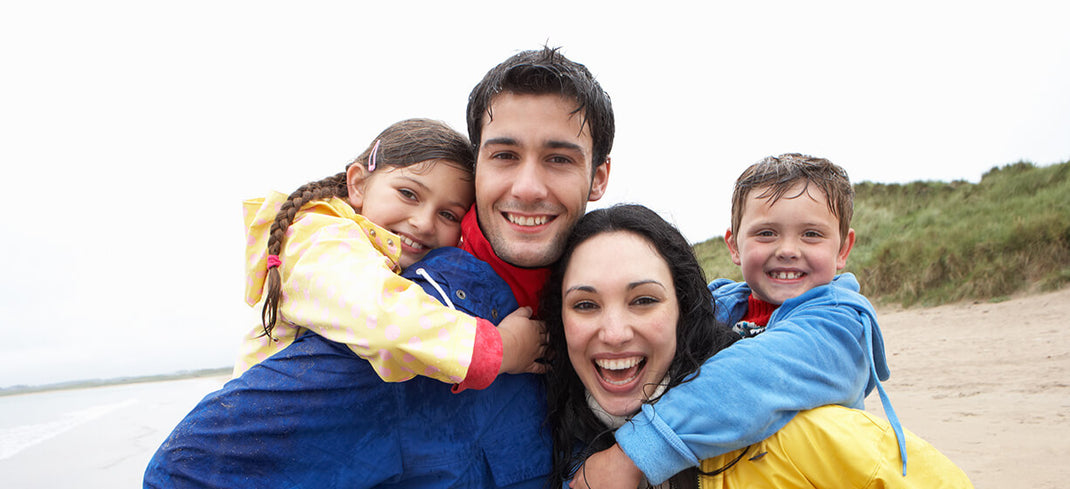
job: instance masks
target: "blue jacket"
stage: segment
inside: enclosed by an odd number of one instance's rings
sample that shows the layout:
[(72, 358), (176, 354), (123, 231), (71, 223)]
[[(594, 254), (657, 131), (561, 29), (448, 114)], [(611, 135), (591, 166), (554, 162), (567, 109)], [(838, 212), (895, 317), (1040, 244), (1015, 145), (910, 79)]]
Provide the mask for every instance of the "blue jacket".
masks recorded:
[[(615, 432), (617, 442), (654, 485), (703, 460), (761, 441), (779, 430), (800, 411), (832, 403), (862, 409), (865, 395), (877, 388), (886, 413), (898, 437), (904, 471), (906, 462), (903, 431), (880, 382), (889, 378), (882, 338), (871, 303), (861, 294), (855, 277), (847, 272), (836, 277), (832, 283), (811, 290), (785, 302), (774, 311), (763, 334), (737, 342), (708, 360), (693, 379), (669, 390), (655, 405), (644, 404), (640, 413)], [(750, 288), (745, 284), (722, 279), (710, 283), (718, 319), (731, 326), (745, 315)]]
[[(450, 393), (451, 386), (422, 376), (402, 383), (384, 383), (366, 362), (345, 346), (310, 333), (204, 398), (178, 425), (148, 463), (143, 487), (194, 488), (334, 488), (401, 487), (424, 488), (467, 487), (543, 488), (550, 469), (550, 437), (545, 425), (545, 392), (538, 378), (532, 375), (500, 375), (488, 389)], [(457, 248), (436, 249), (402, 274), (441, 300), (440, 289), (457, 309), (497, 322), (518, 307), (509, 288), (486, 263)]]

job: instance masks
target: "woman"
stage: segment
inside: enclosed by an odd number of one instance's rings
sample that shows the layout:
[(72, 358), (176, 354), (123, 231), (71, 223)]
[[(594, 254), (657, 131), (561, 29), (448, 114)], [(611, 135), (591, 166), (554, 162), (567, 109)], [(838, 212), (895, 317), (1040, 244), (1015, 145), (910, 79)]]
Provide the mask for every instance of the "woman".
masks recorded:
[[(578, 223), (549, 282), (542, 310), (549, 328), (552, 358), (547, 377), (549, 414), (554, 446), (553, 485), (568, 481), (587, 455), (613, 444), (612, 431), (640, 409), (642, 403), (655, 403), (663, 391), (688, 380), (705, 359), (731, 344), (738, 337), (725, 326), (716, 322), (704, 276), (687, 242), (676, 229), (647, 208), (634, 205), (623, 205), (591, 212)], [(964, 473), (930, 445), (908, 432), (909, 477), (902, 477), (896, 440), (887, 422), (861, 411), (835, 405), (802, 412), (772, 437), (750, 447), (703, 461), (702, 467), (677, 474), (665, 487), (883, 487), (971, 487)]]

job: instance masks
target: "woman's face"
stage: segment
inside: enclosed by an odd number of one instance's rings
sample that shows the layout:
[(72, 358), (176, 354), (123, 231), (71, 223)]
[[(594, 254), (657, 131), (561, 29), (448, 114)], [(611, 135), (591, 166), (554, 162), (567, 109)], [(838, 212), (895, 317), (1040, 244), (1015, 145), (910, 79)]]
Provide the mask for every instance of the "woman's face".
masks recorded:
[(631, 232), (619, 231), (597, 235), (576, 247), (566, 270), (562, 286), (562, 314), (569, 358), (580, 379), (601, 407), (610, 414), (621, 416), (634, 414), (666, 375), (676, 348), (676, 331), (679, 309), (670, 269), (667, 264), (649, 241)]

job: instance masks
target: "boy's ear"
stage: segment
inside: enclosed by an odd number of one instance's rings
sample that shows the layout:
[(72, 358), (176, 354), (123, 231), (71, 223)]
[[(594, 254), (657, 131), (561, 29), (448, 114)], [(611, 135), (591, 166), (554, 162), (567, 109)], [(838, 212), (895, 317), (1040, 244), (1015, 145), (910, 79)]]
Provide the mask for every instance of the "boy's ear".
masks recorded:
[(741, 264), (741, 257), (737, 245), (736, 241), (733, 235), (730, 228), (725, 231), (724, 238), (726, 244), (728, 248), (732, 260), (735, 265), (740, 266)]
[(853, 228), (849, 228), (847, 235), (841, 244), (841, 247), (837, 255), (836, 267), (837, 271), (842, 270), (846, 265), (848, 256), (852, 248), (855, 241), (855, 232)]
[(610, 170), (611, 160), (608, 156), (604, 163), (598, 166), (594, 172), (588, 197), (588, 201), (597, 201), (603, 196), (607, 187)]
[(348, 194), (348, 201), (357, 213), (360, 213), (362, 209), (364, 189), (370, 174), (364, 166), (355, 162), (348, 167), (346, 171), (346, 182)]

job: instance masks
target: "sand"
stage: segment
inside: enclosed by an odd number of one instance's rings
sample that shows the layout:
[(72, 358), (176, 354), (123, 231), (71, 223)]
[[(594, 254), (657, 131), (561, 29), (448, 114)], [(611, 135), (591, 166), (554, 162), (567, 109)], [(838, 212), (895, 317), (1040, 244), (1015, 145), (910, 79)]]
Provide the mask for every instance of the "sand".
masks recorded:
[[(905, 427), (925, 438), (965, 470), (977, 488), (1061, 488), (1070, 477), (1070, 335), (1062, 334), (1070, 316), (1070, 288), (1058, 292), (1022, 297), (1000, 303), (972, 303), (920, 309), (877, 308), (893, 376), (885, 385)], [(226, 377), (212, 377), (0, 397), (0, 460), (0, 486), (18, 488), (86, 487), (91, 488), (138, 487), (148, 459), (181, 417), (207, 393), (221, 386)], [(880, 401), (872, 394), (867, 402), (869, 410), (880, 413)]]
[[(977, 488), (1063, 488), (1070, 479), (1070, 334), (1064, 331), (1070, 323), (1070, 288), (1055, 292), (1018, 298), (998, 303), (968, 303), (921, 309), (879, 308), (878, 318), (883, 332), (893, 378), (884, 384), (904, 426), (929, 441), (963, 469)], [(867, 400), (867, 410), (880, 413), (880, 401), (872, 394)]]

